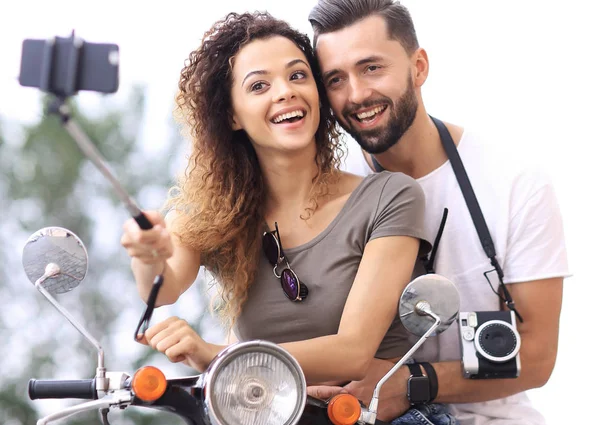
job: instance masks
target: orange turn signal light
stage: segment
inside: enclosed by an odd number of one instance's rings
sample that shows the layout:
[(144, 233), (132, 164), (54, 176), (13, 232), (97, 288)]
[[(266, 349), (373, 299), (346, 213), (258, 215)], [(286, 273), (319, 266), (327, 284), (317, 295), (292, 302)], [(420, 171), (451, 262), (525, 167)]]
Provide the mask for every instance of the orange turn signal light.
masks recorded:
[(132, 385), (132, 389), (136, 397), (144, 401), (149, 402), (157, 400), (165, 393), (167, 386), (167, 381), (165, 376), (162, 371), (155, 367), (151, 366), (146, 366), (137, 370), (133, 377), (131, 385)]
[(328, 417), (334, 425), (354, 425), (360, 417), (361, 413), (361, 407), (358, 399), (350, 394), (338, 394), (331, 399), (328, 404)]

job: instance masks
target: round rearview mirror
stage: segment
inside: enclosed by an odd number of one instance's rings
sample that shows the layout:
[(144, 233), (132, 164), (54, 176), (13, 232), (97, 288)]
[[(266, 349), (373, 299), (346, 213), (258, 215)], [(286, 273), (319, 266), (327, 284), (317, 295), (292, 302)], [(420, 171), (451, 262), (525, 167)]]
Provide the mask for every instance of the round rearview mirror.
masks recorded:
[(419, 277), (410, 282), (404, 290), (400, 300), (399, 313), (402, 322), (405, 328), (414, 335), (423, 336), (431, 327), (435, 323), (434, 319), (429, 316), (418, 313), (416, 308), (417, 303), (424, 302), (428, 304), (431, 311), (441, 319), (441, 323), (432, 335), (439, 334), (448, 328), (457, 318), (460, 307), (460, 299), (458, 291), (455, 285), (448, 279), (442, 276), (435, 274), (427, 274)]
[(53, 295), (70, 291), (79, 285), (87, 273), (88, 257), (86, 249), (79, 237), (69, 230), (58, 227), (49, 227), (39, 230), (30, 236), (23, 249), (22, 262), (25, 272), (30, 281), (34, 284), (50, 270), (54, 271), (40, 285)]

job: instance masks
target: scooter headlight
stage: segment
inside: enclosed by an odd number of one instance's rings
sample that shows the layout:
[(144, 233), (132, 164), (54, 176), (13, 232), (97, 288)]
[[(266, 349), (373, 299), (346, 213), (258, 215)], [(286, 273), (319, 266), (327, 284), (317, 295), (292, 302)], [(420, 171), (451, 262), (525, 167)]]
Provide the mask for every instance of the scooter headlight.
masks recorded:
[(299, 364), (288, 352), (275, 344), (264, 341), (251, 341), (234, 345), (225, 350), (214, 360), (206, 374), (205, 397), (208, 413), (213, 424), (224, 425), (292, 425), (297, 423), (303, 411), (306, 400), (306, 382)]

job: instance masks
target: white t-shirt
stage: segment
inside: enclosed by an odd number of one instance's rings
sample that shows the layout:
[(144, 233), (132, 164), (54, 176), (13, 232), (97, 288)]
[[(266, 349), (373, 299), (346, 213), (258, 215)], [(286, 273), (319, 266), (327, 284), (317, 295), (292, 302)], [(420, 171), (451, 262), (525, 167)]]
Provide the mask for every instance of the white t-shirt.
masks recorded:
[[(523, 282), (569, 275), (562, 221), (553, 186), (547, 177), (520, 164), (514, 152), (504, 152), (500, 146), (487, 143), (480, 135), (465, 131), (458, 145), (458, 150), (481, 208), (495, 246), (498, 260), (505, 274), (504, 283)], [(448, 208), (449, 212), (434, 264), (435, 272), (448, 278), (457, 285), (461, 298), (460, 312), (499, 310), (499, 298), (492, 291), (483, 274), (492, 268), (481, 244), (449, 161), (419, 180), (426, 196), (425, 233), (432, 242), (438, 231), (444, 208)], [(545, 424), (543, 416), (533, 408), (524, 392), (506, 398), (487, 402), (454, 404), (452, 410), (462, 425), (534, 425)], [(418, 361), (451, 361), (460, 359), (460, 342), (456, 323), (441, 335), (429, 339), (414, 356)], [(344, 166), (347, 171), (362, 175), (371, 172), (356, 142), (349, 140), (349, 155)], [(497, 282), (496, 273), (490, 275), (493, 283)]]

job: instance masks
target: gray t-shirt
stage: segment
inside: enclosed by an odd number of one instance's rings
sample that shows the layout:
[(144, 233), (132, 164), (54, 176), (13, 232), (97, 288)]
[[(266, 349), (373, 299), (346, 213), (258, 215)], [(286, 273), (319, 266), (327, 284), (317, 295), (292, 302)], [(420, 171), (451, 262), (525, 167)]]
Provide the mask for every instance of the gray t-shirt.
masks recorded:
[[(283, 248), (291, 267), (309, 290), (309, 295), (301, 302), (293, 302), (287, 299), (267, 259), (262, 254), (256, 279), (250, 287), (247, 300), (243, 307), (234, 330), (239, 340), (263, 339), (278, 343), (309, 339), (337, 333), (345, 303), (354, 280), (367, 242), (380, 237), (405, 235), (422, 239), (420, 255), (431, 247), (424, 239), (423, 223), (425, 200), (422, 190), (417, 182), (408, 176), (401, 173), (383, 172), (367, 176), (351, 194), (340, 212), (324, 231), (312, 240), (300, 246), (292, 248)], [(397, 315), (375, 355), (380, 358), (391, 358), (403, 355), (409, 347), (406, 333)]]

